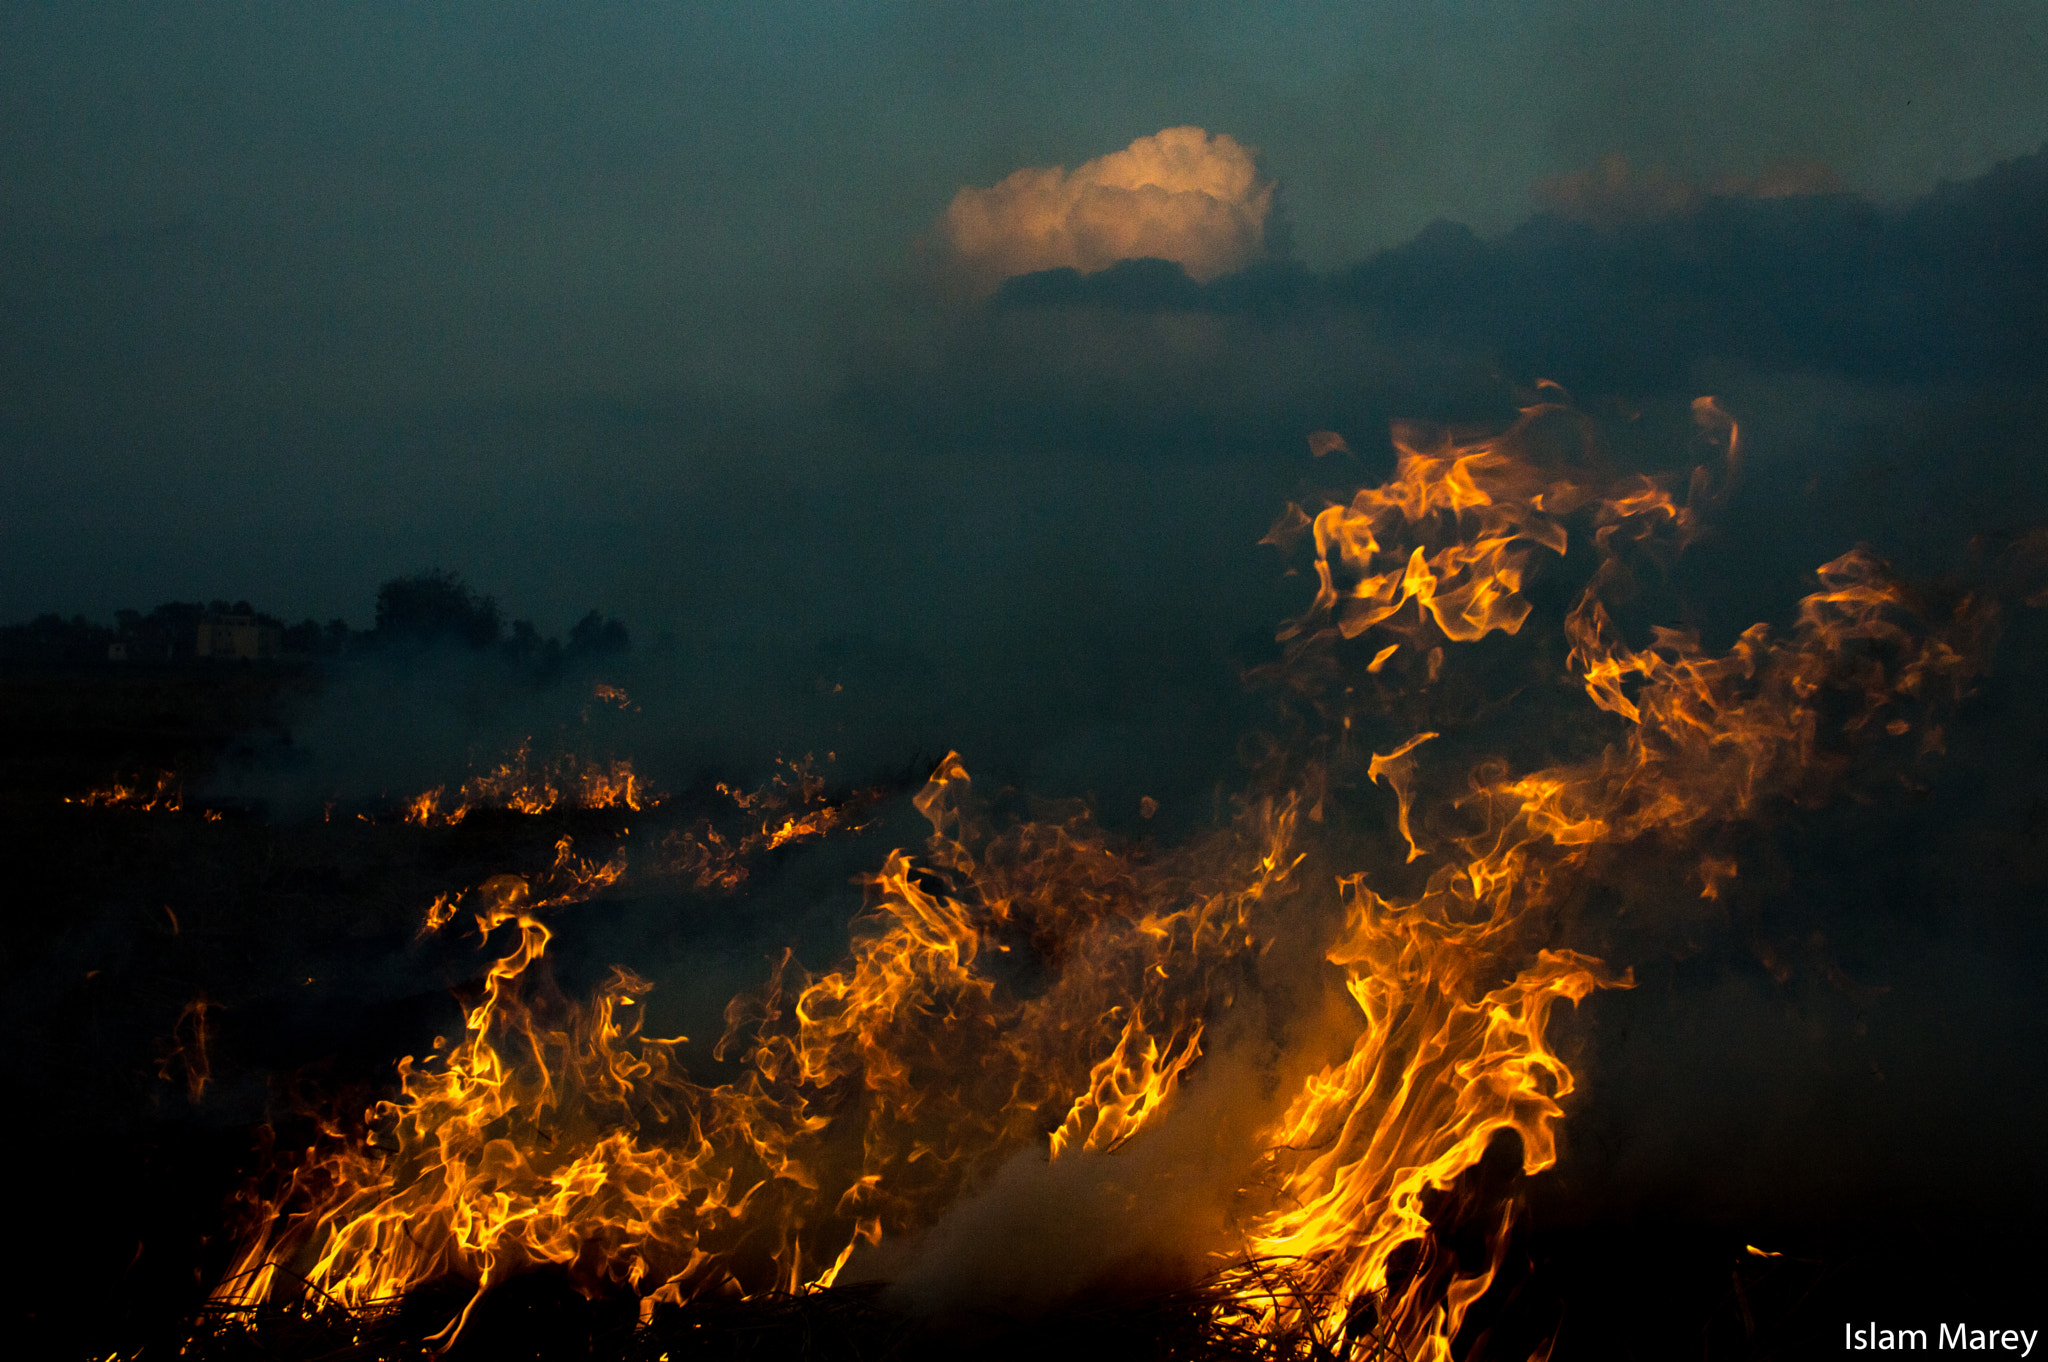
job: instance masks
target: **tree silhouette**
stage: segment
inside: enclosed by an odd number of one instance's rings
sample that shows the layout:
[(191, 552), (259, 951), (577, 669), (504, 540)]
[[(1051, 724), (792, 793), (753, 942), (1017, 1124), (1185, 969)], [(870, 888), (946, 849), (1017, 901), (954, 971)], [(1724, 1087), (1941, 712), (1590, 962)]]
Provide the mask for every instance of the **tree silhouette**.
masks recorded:
[(375, 636), (381, 641), (424, 645), (446, 641), (481, 650), (496, 644), (501, 632), (501, 615), (495, 598), (478, 595), (453, 572), (433, 570), (384, 582), (377, 591)]
[(592, 660), (622, 654), (630, 650), (630, 637), (624, 624), (593, 609), (572, 627), (565, 651), (565, 657), (570, 660)]

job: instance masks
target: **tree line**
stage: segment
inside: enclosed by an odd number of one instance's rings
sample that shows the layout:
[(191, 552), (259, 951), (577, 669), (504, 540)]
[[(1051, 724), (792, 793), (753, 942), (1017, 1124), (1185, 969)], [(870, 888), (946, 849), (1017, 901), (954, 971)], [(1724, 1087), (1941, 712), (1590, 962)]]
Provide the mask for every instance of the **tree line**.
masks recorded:
[(277, 631), (282, 654), (289, 659), (314, 659), (445, 650), (492, 656), (539, 677), (630, 652), (631, 637), (625, 624), (593, 608), (572, 626), (565, 639), (544, 635), (529, 619), (507, 620), (496, 598), (478, 593), (453, 572), (431, 570), (387, 580), (376, 591), (374, 626), (357, 631), (344, 620), (287, 622), (245, 601), (166, 602), (148, 611), (117, 609), (111, 625), (76, 615), (42, 614), (26, 622), (0, 626), (0, 661), (57, 663), (172, 662), (195, 660), (201, 624), (234, 616)]

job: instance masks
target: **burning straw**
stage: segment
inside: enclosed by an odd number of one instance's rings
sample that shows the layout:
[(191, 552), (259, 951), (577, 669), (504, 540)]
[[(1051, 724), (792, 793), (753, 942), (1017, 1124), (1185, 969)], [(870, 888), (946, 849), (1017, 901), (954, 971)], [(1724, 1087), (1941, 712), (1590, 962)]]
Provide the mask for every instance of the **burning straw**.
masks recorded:
[[(1943, 721), (1980, 663), (1991, 617), (1980, 599), (1923, 602), (1860, 548), (1823, 565), (1788, 629), (1754, 625), (1720, 653), (1673, 627), (1636, 628), (1623, 604), (1700, 534), (1740, 467), (1736, 425), (1706, 398), (1695, 409), (1710, 456), (1680, 476), (1614, 473), (1574, 414), (1547, 404), (1483, 439), (1397, 427), (1394, 479), (1286, 516), (1268, 539), (1310, 552), (1317, 592), (1265, 675), (1296, 722), (1222, 828), (1175, 849), (1131, 847), (1077, 814), (1003, 824), (986, 814), (964, 761), (949, 755), (914, 802), (932, 829), (922, 852), (892, 851), (872, 877), (846, 960), (817, 976), (785, 957), (765, 986), (729, 1008), (718, 1083), (693, 1073), (679, 1039), (641, 1034), (647, 981), (622, 966), (590, 998), (566, 998), (545, 969), (554, 910), (627, 877), (586, 874), (567, 891), (507, 876), (476, 889), (464, 905), (494, 956), (459, 1035), (399, 1064), (397, 1090), (354, 1127), (334, 1126), (247, 1195), (242, 1244), (209, 1309), (205, 1350), (231, 1350), (231, 1337), (393, 1339), (387, 1323), (439, 1301), (441, 1313), (404, 1346), (448, 1347), (522, 1279), (628, 1304), (617, 1355), (749, 1351), (745, 1338), (875, 1338), (919, 1318), (998, 1308), (1055, 1327), (1103, 1290), (1166, 1351), (1185, 1356), (1445, 1358), (1501, 1265), (1517, 1202), (1474, 1171), (1503, 1137), (1522, 1176), (1549, 1168), (1575, 1075), (1548, 1040), (1553, 1011), (1630, 978), (1585, 948), (1585, 895), (1627, 859), (1716, 892), (1741, 870), (1725, 849), (1732, 831), (1788, 802), (1814, 803), (1856, 773), (1859, 751), (1909, 758), (1941, 750)], [(1499, 666), (1540, 663), (1527, 584), (1545, 573), (1573, 586), (1558, 652), (1580, 711), (1562, 724), (1582, 756), (1520, 769), (1458, 732), (1462, 698)], [(668, 862), (721, 882), (717, 847), (668, 847)], [(1447, 1218), (1476, 1229), (1477, 1254), (1448, 1248)]]

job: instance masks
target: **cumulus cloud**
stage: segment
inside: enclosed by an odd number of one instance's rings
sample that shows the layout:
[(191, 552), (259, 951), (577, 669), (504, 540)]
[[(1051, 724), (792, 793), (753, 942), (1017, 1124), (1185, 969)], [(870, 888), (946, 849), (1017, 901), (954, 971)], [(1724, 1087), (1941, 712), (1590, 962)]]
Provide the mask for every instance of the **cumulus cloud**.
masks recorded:
[(1200, 282), (1238, 269), (1263, 250), (1274, 185), (1257, 171), (1253, 151), (1228, 136), (1186, 125), (1136, 139), (1126, 149), (1088, 161), (1070, 173), (1063, 167), (1021, 169), (989, 188), (961, 188), (944, 215), (938, 230), (953, 260), (977, 288), (986, 289), (1013, 275), (1065, 267), (1089, 274), (1123, 260), (1152, 257), (1176, 261)]
[(1750, 176), (1725, 175), (1702, 185), (1658, 167), (1637, 170), (1620, 154), (1608, 154), (1592, 169), (1539, 179), (1532, 192), (1540, 208), (1556, 216), (1604, 228), (1684, 217), (1697, 209), (1704, 200), (1714, 197), (1777, 198), (1842, 192), (1844, 186), (1835, 171), (1818, 162), (1787, 162)]

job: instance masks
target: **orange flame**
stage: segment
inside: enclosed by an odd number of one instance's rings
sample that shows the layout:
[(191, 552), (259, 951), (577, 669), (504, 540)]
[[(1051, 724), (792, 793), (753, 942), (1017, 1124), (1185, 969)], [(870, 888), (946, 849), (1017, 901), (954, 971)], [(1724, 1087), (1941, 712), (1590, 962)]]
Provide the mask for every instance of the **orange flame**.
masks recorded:
[[(1526, 1174), (1555, 1162), (1555, 1126), (1574, 1078), (1544, 1040), (1550, 1006), (1629, 981), (1580, 953), (1546, 946), (1560, 904), (1610, 849), (1657, 840), (1668, 847), (1754, 813), (1766, 798), (1811, 792), (1839, 767), (1824, 741), (1860, 733), (1912, 702), (1958, 697), (1979, 648), (1979, 622), (1966, 602), (1946, 627), (1929, 627), (1881, 563), (1859, 550), (1826, 565), (1785, 640), (1756, 625), (1724, 657), (1707, 655), (1694, 637), (1659, 628), (1646, 650), (1623, 645), (1601, 595), (1628, 575), (1623, 553), (1667, 535), (1681, 547), (1732, 476), (1737, 430), (1709, 401), (1695, 411), (1727, 443), (1723, 472), (1696, 472), (1682, 507), (1660, 481), (1636, 477), (1597, 490), (1579, 471), (1541, 482), (1524, 450), (1551, 408), (1534, 408), (1504, 437), (1421, 449), (1403, 432), (1396, 480), (1314, 518), (1321, 589), (1309, 615), (1288, 630), (1326, 648), (1379, 626), (1414, 640), (1472, 641), (1495, 629), (1512, 635), (1530, 615), (1520, 591), (1528, 544), (1565, 554), (1567, 514), (1589, 516), (1599, 565), (1566, 622), (1572, 666), (1595, 705), (1627, 722), (1618, 742), (1592, 761), (1516, 776), (1499, 763), (1482, 764), (1437, 819), (1460, 829), (1431, 839), (1413, 827), (1418, 735), (1368, 764), (1369, 777), (1392, 784), (1410, 861), (1433, 852), (1444, 860), (1416, 896), (1378, 893), (1363, 872), (1342, 878), (1347, 927), (1327, 956), (1343, 969), (1361, 1021), (1349, 1058), (1312, 1076), (1270, 1135), (1278, 1206), (1251, 1234), (1251, 1257), (1301, 1263), (1313, 1289), (1305, 1296), (1248, 1285), (1242, 1307), (1255, 1322), (1338, 1338), (1357, 1301), (1376, 1301), (1377, 1341), (1416, 1357), (1442, 1357), (1493, 1270), (1463, 1276), (1447, 1262), (1397, 1281), (1388, 1266), (1397, 1247), (1429, 1239), (1428, 1194), (1450, 1191), (1501, 1130), (1517, 1133)], [(1737, 872), (1732, 860), (1707, 861), (1709, 893)], [(1828, 732), (1821, 700), (1850, 705)]]
[(750, 877), (752, 860), (765, 852), (824, 836), (841, 829), (858, 830), (854, 820), (881, 797), (878, 790), (863, 791), (836, 802), (826, 797), (826, 782), (808, 756), (798, 761), (780, 760), (780, 769), (759, 789), (744, 793), (719, 782), (715, 789), (751, 820), (751, 827), (721, 831), (710, 818), (699, 820), (691, 829), (671, 831), (662, 839), (663, 869), (706, 891), (733, 892)]
[[(297, 1290), (356, 1309), (451, 1273), (483, 1290), (526, 1265), (558, 1263), (588, 1290), (630, 1291), (650, 1310), (706, 1290), (795, 1292), (832, 1286), (870, 1245), (912, 1243), (1010, 1158), (1112, 1158), (1167, 1120), (1216, 1047), (1240, 989), (1260, 989), (1268, 953), (1321, 962), (1336, 1035), (1295, 1040), (1274, 1073), (1293, 1076), (1249, 1131), (1232, 1200), (1239, 1239), (1210, 1243), (1221, 1323), (1332, 1356), (1443, 1358), (1505, 1253), (1514, 1198), (1467, 1207), (1487, 1229), (1490, 1257), (1475, 1267), (1438, 1245), (1436, 1222), (1497, 1138), (1512, 1131), (1525, 1175), (1550, 1167), (1574, 1074), (1547, 1039), (1554, 1008), (1631, 977), (1562, 943), (1566, 906), (1620, 856), (1658, 852), (1717, 894), (1738, 872), (1713, 838), (1779, 800), (1815, 800), (1848, 771), (1845, 742), (1934, 735), (1982, 655), (1985, 610), (1969, 599), (1935, 619), (1865, 550), (1830, 561), (1784, 635), (1753, 625), (1721, 655), (1674, 629), (1632, 646), (1610, 608), (1638, 560), (1669, 561), (1731, 487), (1740, 451), (1735, 423), (1704, 399), (1694, 412), (1719, 452), (1687, 480), (1607, 474), (1561, 406), (1537, 405), (1505, 434), (1468, 440), (1397, 427), (1395, 479), (1309, 514), (1296, 507), (1268, 539), (1284, 544), (1311, 529), (1319, 587), (1277, 674), (1298, 694), (1343, 696), (1333, 739), (1216, 833), (1163, 853), (1118, 844), (1082, 814), (994, 827), (957, 755), (948, 755), (913, 802), (933, 830), (920, 859), (896, 849), (873, 877), (844, 962), (815, 977), (785, 953), (763, 989), (734, 1000), (714, 1055), (735, 1076), (716, 1086), (689, 1077), (679, 1046), (639, 1032), (650, 983), (621, 967), (587, 1004), (572, 1004), (547, 981), (548, 913), (618, 884), (626, 864), (574, 858), (565, 838), (545, 878), (499, 877), (429, 910), (430, 930), (467, 911), (498, 949), (456, 1044), (399, 1065), (397, 1095), (373, 1108), (360, 1135), (333, 1128), (254, 1209), (253, 1227), (216, 1300), (242, 1307)], [(1367, 761), (1349, 752), (1355, 723), (1389, 728), (1365, 697), (1420, 696), (1456, 669), (1446, 649), (1517, 636), (1534, 613), (1524, 583), (1577, 545), (1591, 553), (1583, 588), (1563, 621), (1569, 672), (1605, 745), (1596, 756), (1522, 773), (1496, 758), (1462, 770), (1449, 729), (1391, 731)], [(654, 870), (729, 891), (746, 879), (748, 856), (850, 824), (859, 801), (831, 804), (805, 762), (752, 794), (721, 788), (748, 827), (670, 836)], [(1361, 870), (1338, 809), (1353, 775), (1388, 787), (1404, 855)], [(1028, 987), (1004, 957), (1035, 962)]]
[(159, 1077), (166, 1081), (177, 1081), (174, 1075), (182, 1071), (182, 1083), (189, 1101), (195, 1105), (202, 1101), (212, 1076), (212, 1068), (208, 1049), (211, 1029), (210, 1014), (217, 1009), (202, 996), (185, 1004), (173, 1025), (169, 1045), (158, 1067)]
[(626, 760), (616, 760), (603, 764), (587, 762), (566, 755), (551, 762), (538, 763), (532, 758), (530, 744), (522, 744), (512, 756), (487, 772), (468, 778), (452, 796), (445, 786), (437, 786), (414, 797), (406, 804), (405, 821), (428, 825), (454, 825), (476, 809), (502, 809), (530, 815), (546, 813), (558, 807), (639, 810), (655, 801)]
[(118, 782), (75, 796), (67, 796), (64, 802), (90, 807), (123, 808), (157, 812), (178, 812), (182, 810), (182, 781), (175, 772), (160, 771), (150, 775), (139, 776), (132, 782)]

